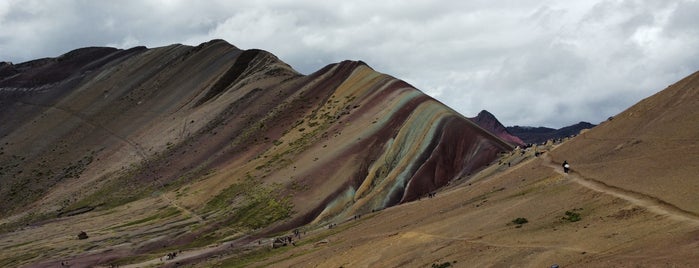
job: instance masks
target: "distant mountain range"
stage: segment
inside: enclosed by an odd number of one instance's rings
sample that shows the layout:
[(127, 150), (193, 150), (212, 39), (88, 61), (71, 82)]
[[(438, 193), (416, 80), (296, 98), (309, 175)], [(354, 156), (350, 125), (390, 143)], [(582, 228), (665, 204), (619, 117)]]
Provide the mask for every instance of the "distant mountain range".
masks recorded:
[(500, 138), (514, 146), (523, 146), (527, 144), (532, 144), (545, 142), (548, 140), (561, 138), (579, 134), (581, 130), (594, 127), (596, 125), (585, 122), (582, 122), (569, 126), (558, 129), (543, 127), (534, 127), (520, 126), (506, 127), (500, 123), (498, 119), (491, 113), (483, 109), (476, 117), (468, 118), (480, 126), (496, 135)]
[(579, 134), (581, 130), (588, 129), (595, 127), (596, 125), (586, 122), (579, 122), (579, 123), (558, 129), (543, 127), (516, 126), (506, 127), (507, 132), (520, 138), (524, 143), (529, 144), (542, 143), (552, 139), (557, 139)]

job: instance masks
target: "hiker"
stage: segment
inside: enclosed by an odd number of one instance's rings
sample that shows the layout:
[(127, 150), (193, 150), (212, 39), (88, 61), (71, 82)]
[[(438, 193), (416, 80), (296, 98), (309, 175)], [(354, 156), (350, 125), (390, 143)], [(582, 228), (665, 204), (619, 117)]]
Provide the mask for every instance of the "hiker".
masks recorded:
[(563, 167), (564, 173), (568, 173), (570, 168), (570, 166), (567, 161), (564, 161), (562, 165)]

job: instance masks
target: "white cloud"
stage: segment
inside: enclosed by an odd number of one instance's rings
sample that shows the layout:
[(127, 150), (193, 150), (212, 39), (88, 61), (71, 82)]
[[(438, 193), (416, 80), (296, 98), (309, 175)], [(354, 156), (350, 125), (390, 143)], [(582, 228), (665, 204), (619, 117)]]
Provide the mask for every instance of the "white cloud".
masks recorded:
[(488, 109), (506, 124), (562, 126), (580, 121), (599, 122), (671, 83), (699, 69), (699, 40), (698, 1), (603, 0), (589, 1), (421, 1), (312, 1), (308, 0), (240, 1), (147, 1), (135, 0), (108, 2), (9, 0), (0, 3), (0, 60), (22, 61), (45, 56), (56, 56), (75, 48), (96, 45), (108, 45), (124, 48), (137, 45), (156, 46), (178, 43), (194, 45), (213, 39), (222, 38), (241, 48), (260, 48), (272, 52), (302, 72), (309, 73), (331, 63), (346, 59), (363, 60), (379, 71), (401, 78), (466, 115), (472, 116), (482, 109)]

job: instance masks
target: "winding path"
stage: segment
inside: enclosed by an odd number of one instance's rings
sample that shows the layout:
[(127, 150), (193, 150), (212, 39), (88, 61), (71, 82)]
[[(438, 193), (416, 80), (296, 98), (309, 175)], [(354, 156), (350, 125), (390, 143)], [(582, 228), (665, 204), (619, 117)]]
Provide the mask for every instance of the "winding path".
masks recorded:
[(614, 196), (618, 198), (623, 199), (635, 205), (645, 208), (654, 213), (665, 216), (680, 221), (687, 221), (699, 225), (699, 215), (693, 212), (682, 209), (664, 200), (642, 193), (610, 185), (604, 182), (583, 176), (578, 172), (571, 169), (569, 173), (565, 174), (558, 163), (553, 163), (549, 155), (544, 155), (542, 165), (552, 168), (558, 173), (565, 176), (568, 179), (582, 186), (595, 191)]

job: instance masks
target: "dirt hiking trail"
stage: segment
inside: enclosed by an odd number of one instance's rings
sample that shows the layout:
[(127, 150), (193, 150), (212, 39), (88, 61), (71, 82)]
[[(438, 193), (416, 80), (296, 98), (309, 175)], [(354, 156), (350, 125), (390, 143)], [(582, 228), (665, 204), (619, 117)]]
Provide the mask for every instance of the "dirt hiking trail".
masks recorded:
[(582, 186), (595, 191), (614, 196), (618, 198), (623, 199), (637, 206), (643, 207), (656, 214), (662, 215), (680, 221), (687, 221), (699, 226), (699, 215), (689, 211), (684, 210), (674, 205), (656, 197), (610, 185), (596, 179), (588, 178), (571, 168), (568, 174), (564, 173), (560, 164), (552, 162), (550, 154), (544, 155), (542, 165), (546, 166), (553, 169), (564, 177)]

